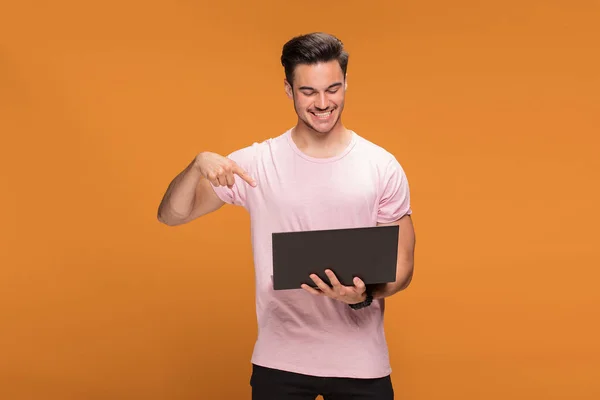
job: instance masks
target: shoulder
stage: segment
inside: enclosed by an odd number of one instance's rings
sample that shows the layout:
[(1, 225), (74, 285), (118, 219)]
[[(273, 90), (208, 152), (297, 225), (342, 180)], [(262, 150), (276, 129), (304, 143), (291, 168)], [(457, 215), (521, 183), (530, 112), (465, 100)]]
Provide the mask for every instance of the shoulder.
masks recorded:
[(237, 149), (228, 154), (227, 157), (244, 167), (249, 169), (259, 161), (259, 160), (272, 153), (274, 149), (275, 149), (282, 144), (284, 138), (284, 134), (273, 137), (269, 137), (261, 140), (253, 142)]
[(404, 172), (400, 163), (396, 156), (389, 150), (378, 144), (355, 133), (357, 140), (357, 148), (364, 154), (360, 155), (375, 165), (378, 170), (384, 173), (393, 170), (398, 170)]

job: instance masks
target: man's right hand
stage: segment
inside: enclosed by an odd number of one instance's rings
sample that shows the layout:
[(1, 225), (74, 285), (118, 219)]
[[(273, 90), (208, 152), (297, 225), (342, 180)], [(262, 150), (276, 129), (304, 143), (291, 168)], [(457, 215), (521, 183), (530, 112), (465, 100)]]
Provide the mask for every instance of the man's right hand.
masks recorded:
[(219, 186), (225, 186), (232, 188), (235, 182), (234, 175), (237, 175), (254, 188), (257, 186), (256, 181), (242, 168), (232, 160), (215, 153), (209, 152), (202, 152), (196, 156), (194, 163), (194, 167), (198, 169), (202, 175), (216, 187)]

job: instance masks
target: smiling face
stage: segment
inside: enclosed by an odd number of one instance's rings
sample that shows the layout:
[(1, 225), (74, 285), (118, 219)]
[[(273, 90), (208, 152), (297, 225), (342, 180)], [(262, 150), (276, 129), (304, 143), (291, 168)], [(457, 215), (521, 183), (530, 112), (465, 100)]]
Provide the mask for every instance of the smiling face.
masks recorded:
[(294, 69), (292, 86), (286, 79), (285, 84), (286, 92), (293, 101), (296, 113), (300, 124), (318, 133), (325, 134), (330, 132), (341, 125), (341, 114), (344, 107), (345, 93), (347, 86), (344, 74), (337, 60), (326, 62), (321, 62), (313, 64), (300, 64)]

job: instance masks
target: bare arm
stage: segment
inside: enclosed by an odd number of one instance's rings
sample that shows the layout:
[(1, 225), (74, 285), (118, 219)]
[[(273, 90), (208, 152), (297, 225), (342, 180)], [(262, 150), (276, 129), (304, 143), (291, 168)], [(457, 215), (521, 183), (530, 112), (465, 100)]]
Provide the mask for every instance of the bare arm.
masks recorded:
[(188, 166), (171, 181), (158, 208), (158, 220), (167, 225), (174, 226), (184, 224), (202, 216), (217, 210), (225, 204), (216, 194), (211, 185), (232, 187), (235, 182), (234, 174), (238, 175), (252, 186), (256, 185), (253, 179), (233, 161), (214, 153), (200, 153)]
[(406, 215), (397, 221), (386, 224), (378, 224), (378, 226), (382, 226), (399, 225), (399, 232), (398, 255), (396, 281), (382, 285), (374, 285), (373, 298), (384, 298), (392, 295), (407, 288), (412, 280), (414, 266), (415, 234), (412, 220), (410, 215)]
[(195, 160), (180, 173), (171, 181), (167, 189), (159, 206), (157, 218), (160, 222), (170, 226), (174, 226), (187, 223), (203, 215), (207, 214), (216, 210), (223, 206), (224, 202), (219, 198), (210, 186), (211, 184), (207, 179), (203, 177), (199, 169), (195, 165)]

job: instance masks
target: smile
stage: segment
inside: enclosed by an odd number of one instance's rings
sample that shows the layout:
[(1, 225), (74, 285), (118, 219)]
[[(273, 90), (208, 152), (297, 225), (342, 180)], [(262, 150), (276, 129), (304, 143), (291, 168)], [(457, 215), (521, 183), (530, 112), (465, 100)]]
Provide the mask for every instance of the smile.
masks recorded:
[(329, 110), (331, 111), (318, 113), (314, 112), (310, 112), (314, 115), (319, 119), (326, 119), (331, 115), (334, 110)]

